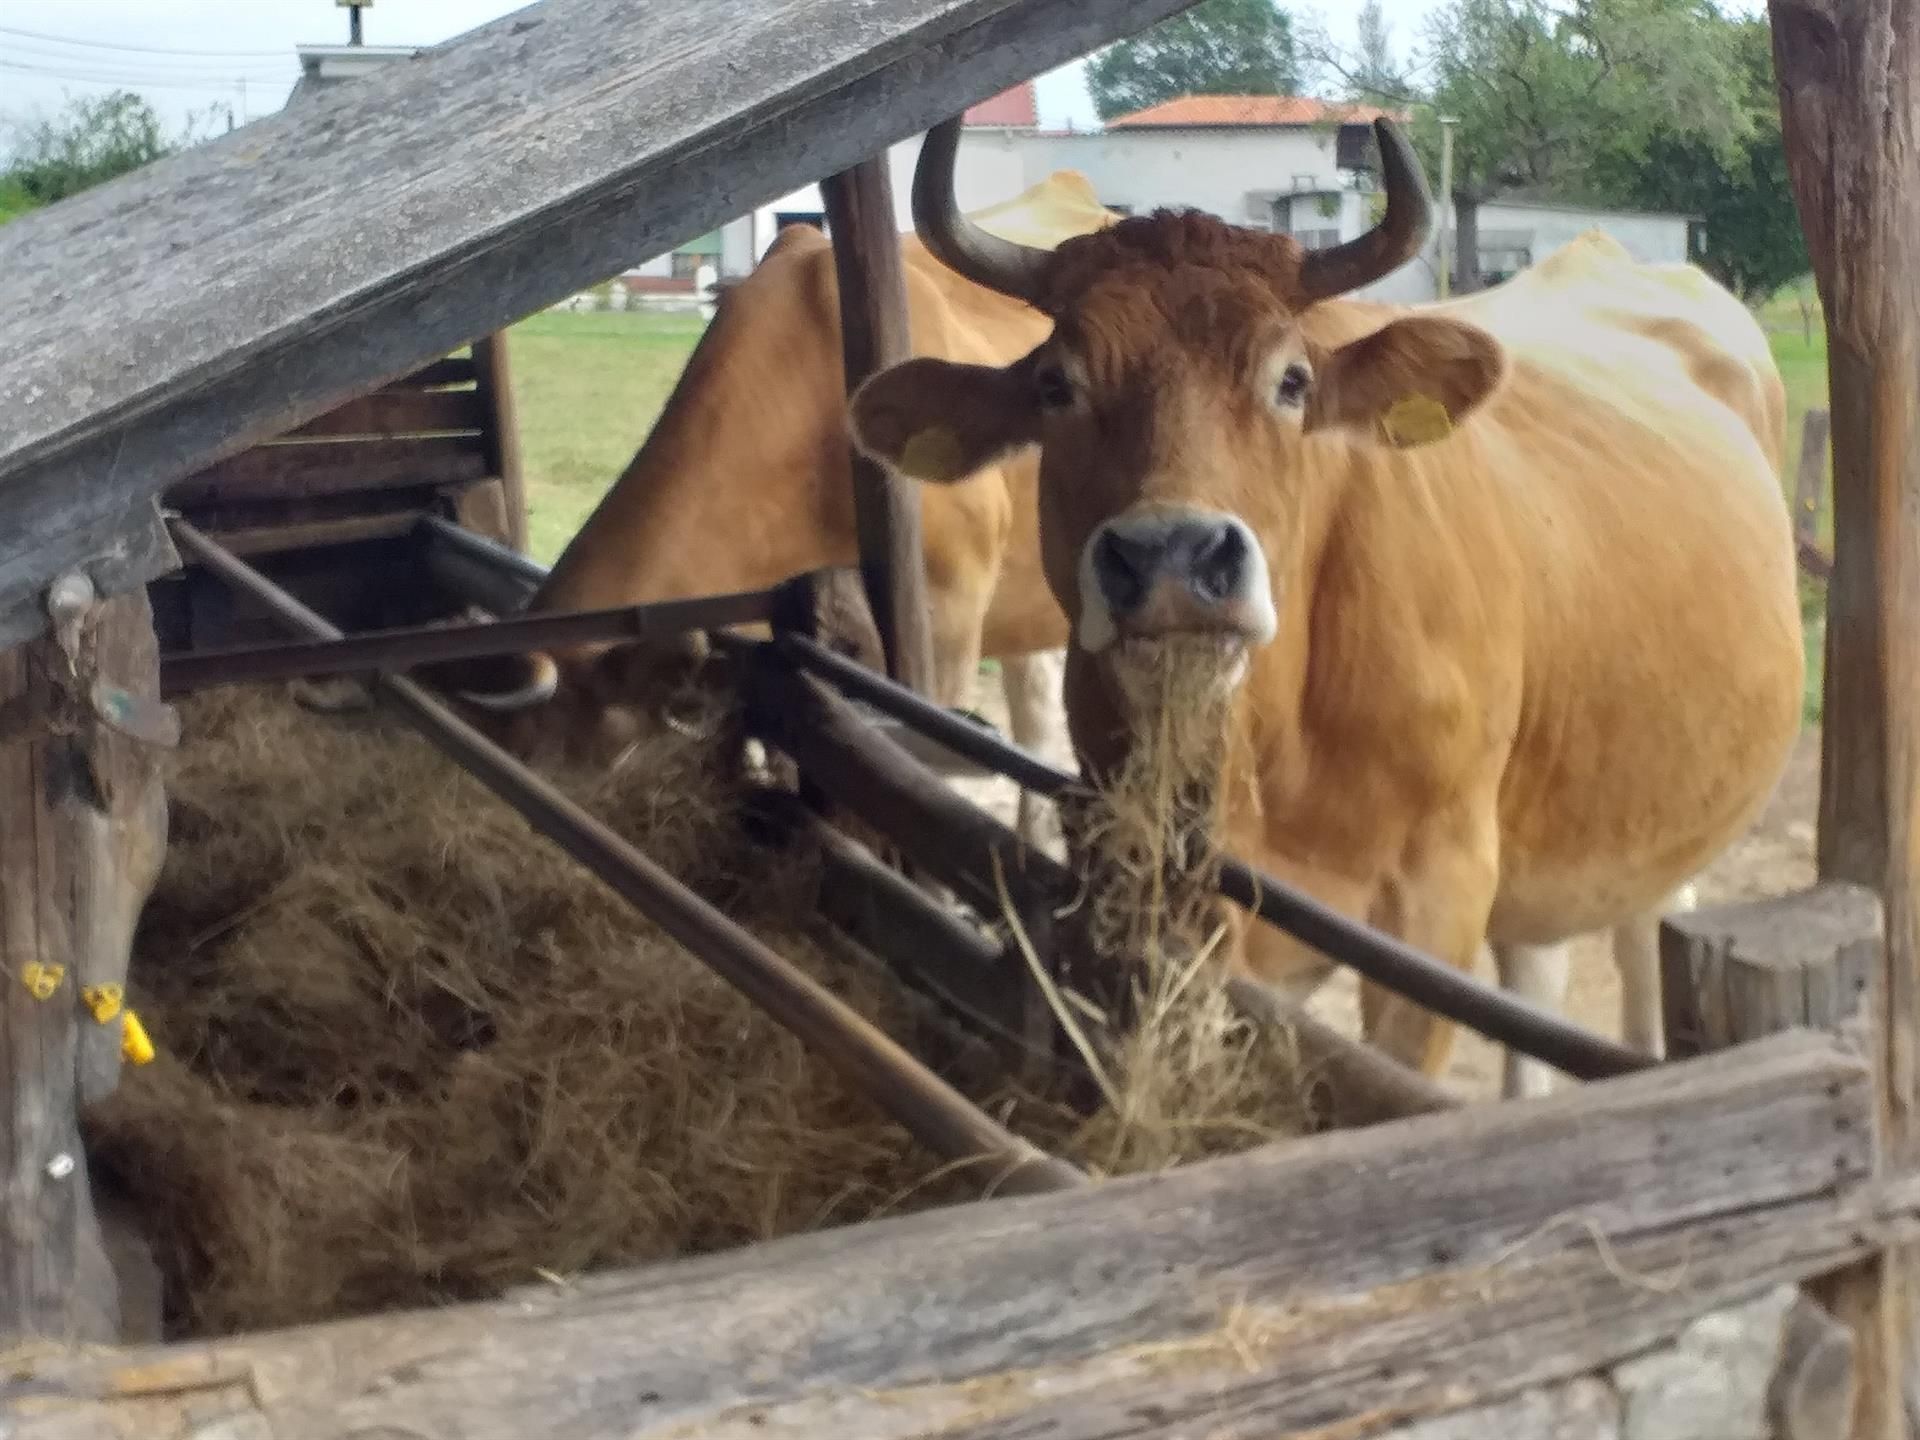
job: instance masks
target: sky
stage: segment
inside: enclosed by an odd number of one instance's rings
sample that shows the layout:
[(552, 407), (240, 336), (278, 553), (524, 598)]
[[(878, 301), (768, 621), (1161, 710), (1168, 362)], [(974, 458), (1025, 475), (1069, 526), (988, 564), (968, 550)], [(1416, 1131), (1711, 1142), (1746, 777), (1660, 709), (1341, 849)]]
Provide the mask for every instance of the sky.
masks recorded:
[[(230, 104), (237, 124), (279, 109), (298, 74), (295, 44), (345, 42), (349, 18), (334, 0), (0, 0), (0, 117), (54, 112), (72, 95), (101, 94), (115, 88), (132, 88), (146, 95), (174, 129), (191, 114)], [(431, 45), (520, 8), (529, 0), (372, 0), (363, 17), (367, 44)], [(1038, 89), (1043, 125), (1090, 127), (1097, 122), (1077, 61), (1042, 78)], [(1359, 0), (1321, 0), (1287, 6), (1299, 19), (1319, 18), (1339, 42), (1351, 42)], [(1440, 0), (1382, 0), (1393, 38), (1402, 53)]]

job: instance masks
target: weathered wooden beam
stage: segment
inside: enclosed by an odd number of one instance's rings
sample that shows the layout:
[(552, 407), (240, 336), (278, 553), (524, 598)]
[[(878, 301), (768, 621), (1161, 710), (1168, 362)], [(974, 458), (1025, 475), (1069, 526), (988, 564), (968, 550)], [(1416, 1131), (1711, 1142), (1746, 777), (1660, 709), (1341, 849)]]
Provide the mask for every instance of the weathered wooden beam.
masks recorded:
[[(412, 681), (384, 673), (375, 679), (375, 693), (420, 734), (703, 963), (787, 1028), (936, 1154), (976, 1170), (988, 1192), (1025, 1193), (1083, 1185), (1084, 1174), (1006, 1130), (818, 982), (731, 920)], [(227, 583), (252, 595), (289, 628), (320, 638), (340, 638), (340, 630), (182, 522), (175, 522), (174, 535), (181, 549)]]
[[(692, 26), (681, 8), (616, 0), (543, 0), (427, 52), (0, 228), (0, 314), (7, 316), (7, 363), (0, 367), (0, 509), (9, 539), (31, 562), (0, 576), (0, 644), (39, 628), (30, 600), (58, 573), (112, 542), (133, 506), (186, 476), (424, 365), (795, 187), (850, 166), (998, 91), (1180, 10), (1189, 0), (1109, 0), (1097, 6), (1018, 0), (708, 0)], [(101, 276), (138, 276), (109, 307), (82, 300)]]
[[(1826, 321), (1832, 430), (1833, 574), (1828, 585), (1819, 864), (1821, 877), (1871, 886), (1882, 898), (1886, 933), (1871, 1004), (1885, 1161), (1896, 1173), (1920, 1169), (1920, 37), (1908, 0), (1769, 0), (1787, 161)], [(1916, 1386), (1916, 1345), (1920, 1343), (1920, 1248), (1898, 1244), (1841, 1280), (1828, 1298), (1854, 1331), (1861, 1374), (1852, 1440), (1894, 1440), (1907, 1434), (1908, 1392)]]
[(291, 440), (324, 437), (391, 437), (444, 433), (479, 434), (487, 421), (487, 410), (482, 397), (476, 390), (419, 388), (397, 385), (356, 398), (320, 416), (280, 438)]
[(222, 461), (168, 489), (169, 505), (194, 506), (230, 502), (340, 495), (395, 488), (425, 488), (476, 483), (488, 474), (487, 461), (477, 434), (461, 435), (267, 443)]
[(0, 1310), (0, 1338), (114, 1339), (123, 1328), (117, 1282), (102, 1236), (78, 1124), (80, 1109), (111, 1092), (119, 1079), (126, 1021), (123, 993), (134, 924), (159, 871), (167, 832), (159, 753), (178, 738), (171, 712), (157, 702), (157, 656), (146, 595), (138, 590), (99, 602), (88, 580), (64, 576), (48, 597), (54, 630), (39, 641), (0, 654), (0, 1006)]
[[(845, 388), (848, 395), (872, 375), (909, 358), (911, 351), (904, 274), (887, 158), (883, 153), (829, 178), (820, 184), (833, 248), (841, 322)], [(861, 568), (870, 606), (892, 678), (918, 693), (931, 694), (934, 684), (931, 620), (925, 576), (918, 486), (856, 451), (852, 451), (852, 483)]]
[(528, 544), (528, 516), (515, 397), (511, 381), (507, 333), (499, 332), (474, 342), (472, 352), (477, 381), (476, 392), (484, 417), (485, 452), (490, 473), (500, 479), (505, 519), (504, 543), (522, 552)]
[(748, 1437), (1117, 1437), (1361, 1435), (1392, 1419), (1473, 1405), (1606, 1365), (1668, 1338), (1699, 1314), (1863, 1253), (1910, 1219), (1913, 1202), (1859, 1191), (1872, 1166), (1870, 1077), (1858, 1058), (1830, 1038), (1802, 1034), (1517, 1106), (1485, 1107), (1277, 1146), (1074, 1193), (959, 1206), (516, 1295), (503, 1301), (164, 1349), (21, 1357), (0, 1389), (0, 1417), (17, 1440), (253, 1433), (303, 1440), (386, 1433), (460, 1436), (462, 1440), (744, 1440)]

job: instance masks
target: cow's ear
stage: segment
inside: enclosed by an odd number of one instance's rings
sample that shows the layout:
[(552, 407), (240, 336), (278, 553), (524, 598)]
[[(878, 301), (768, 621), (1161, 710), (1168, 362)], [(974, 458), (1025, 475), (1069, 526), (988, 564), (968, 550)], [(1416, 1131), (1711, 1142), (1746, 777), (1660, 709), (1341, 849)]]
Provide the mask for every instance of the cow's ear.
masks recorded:
[(864, 453), (911, 477), (933, 483), (952, 483), (966, 478), (1010, 452), (1039, 438), (1037, 410), (1025, 362), (1005, 369), (954, 363), (919, 357), (874, 375), (855, 394), (850, 408), (854, 441)]
[(1396, 321), (1321, 358), (1306, 419), (1307, 429), (1343, 428), (1363, 433), (1397, 447), (1408, 448), (1444, 439), (1497, 389), (1506, 375), (1506, 356), (1498, 341), (1481, 329), (1449, 319), (1418, 317)]

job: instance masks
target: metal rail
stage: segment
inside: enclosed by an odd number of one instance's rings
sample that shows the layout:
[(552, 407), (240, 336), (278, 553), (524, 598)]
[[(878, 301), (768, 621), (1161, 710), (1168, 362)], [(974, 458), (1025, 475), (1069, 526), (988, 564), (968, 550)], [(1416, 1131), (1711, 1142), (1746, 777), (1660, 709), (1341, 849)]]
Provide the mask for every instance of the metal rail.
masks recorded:
[[(1573, 1024), (1346, 916), (1280, 881), (1228, 857), (1221, 866), (1220, 893), (1268, 923), (1389, 990), (1493, 1040), (1581, 1079), (1600, 1079), (1656, 1066), (1655, 1059)], [(1055, 797), (1084, 782), (992, 733), (955, 716), (806, 637), (783, 632), (774, 643), (797, 664), (940, 743), (1035, 792)]]
[[(1046, 1154), (996, 1123), (887, 1036), (815, 981), (685, 886), (410, 680), (382, 673), (375, 681), (376, 692), (435, 746), (523, 815), (532, 825), (818, 1053), (939, 1156), (980, 1166), (993, 1190), (1018, 1194), (1086, 1185), (1087, 1177), (1068, 1163)], [(342, 632), (183, 520), (171, 525), (175, 545), (230, 585), (251, 595), (291, 629), (335, 640)]]
[(478, 623), (400, 627), (331, 638), (230, 647), (162, 656), (161, 693), (170, 696), (221, 685), (361, 673), (602, 642), (628, 641), (769, 619), (772, 591), (762, 590), (693, 599), (588, 611), (541, 613)]

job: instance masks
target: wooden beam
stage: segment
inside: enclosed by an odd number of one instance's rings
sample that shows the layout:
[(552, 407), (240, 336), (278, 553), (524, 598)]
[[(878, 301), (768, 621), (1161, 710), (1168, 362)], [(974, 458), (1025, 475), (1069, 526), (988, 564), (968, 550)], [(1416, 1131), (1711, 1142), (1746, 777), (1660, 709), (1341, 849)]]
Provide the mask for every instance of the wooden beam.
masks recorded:
[[(1833, 462), (1833, 573), (1829, 583), (1818, 866), (1822, 877), (1877, 889), (1885, 910), (1885, 941), (1871, 1005), (1886, 1163), (1899, 1173), (1920, 1169), (1920, 38), (1908, 0), (1770, 0), (1771, 24), (1788, 166), (1818, 284), (1827, 331)], [(1855, 1333), (1860, 1371), (1853, 1440), (1894, 1440), (1907, 1434), (1907, 1393), (1914, 1383), (1920, 1250), (1899, 1244), (1840, 1281), (1830, 1298)]]
[(481, 396), (476, 390), (391, 387), (349, 401), (288, 433), (283, 439), (354, 436), (388, 437), (451, 432), (479, 435), (487, 416)]
[[(707, 0), (693, 26), (682, 8), (617, 0), (543, 0), (424, 53), (0, 228), (0, 313), (7, 317), (7, 362), (0, 370), (0, 528), (33, 562), (19, 578), (0, 576), (0, 628), (37, 625), (31, 597), (101, 545), (97, 531), (177, 480), (425, 365), (778, 195), (852, 165), (1004, 88), (1181, 10), (1190, 0), (1110, 0), (1096, 5), (1020, 0)], [(109, 307), (83, 299), (101, 276), (137, 277)]]
[(486, 455), (489, 473), (500, 480), (505, 529), (497, 538), (515, 550), (525, 551), (528, 541), (528, 514), (515, 400), (508, 356), (507, 334), (503, 331), (474, 342), (473, 353), (477, 379), (476, 393), (482, 406)]
[(100, 603), (84, 576), (67, 576), (49, 597), (56, 628), (41, 640), (0, 654), (0, 911), (0, 1175), (0, 1339), (117, 1339), (122, 1325), (118, 1286), (101, 1231), (78, 1125), (80, 1108), (111, 1093), (120, 1075), (125, 1013), (100, 986), (123, 991), (134, 922), (158, 874), (167, 834), (160, 754), (178, 736), (169, 711), (157, 702), (157, 655), (145, 593), (137, 590)]
[[(887, 156), (882, 153), (822, 182), (821, 188), (833, 247), (841, 323), (845, 388), (848, 395), (872, 375), (909, 358), (911, 347), (903, 265)], [(852, 481), (861, 570), (891, 677), (918, 693), (931, 694), (934, 686), (932, 638), (925, 575), (918, 485), (853, 450)]]
[(15, 1440), (268, 1433), (291, 1440), (416, 1432), (472, 1440), (705, 1440), (836, 1435), (990, 1437), (1356, 1436), (1429, 1411), (1467, 1407), (1612, 1363), (1671, 1336), (1699, 1314), (1863, 1253), (1913, 1216), (1914, 1197), (1861, 1193), (1872, 1165), (1867, 1068), (1834, 1039), (1801, 1034), (1524, 1104), (1487, 1107), (1276, 1146), (1067, 1194), (957, 1206), (464, 1306), (165, 1349), (23, 1357), (12, 1363), (0, 1411)]
[(167, 501), (174, 506), (197, 506), (227, 502), (329, 496), (395, 488), (421, 488), (474, 483), (488, 475), (487, 462), (476, 433), (465, 435), (267, 443), (225, 460), (180, 482), (168, 490)]

